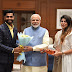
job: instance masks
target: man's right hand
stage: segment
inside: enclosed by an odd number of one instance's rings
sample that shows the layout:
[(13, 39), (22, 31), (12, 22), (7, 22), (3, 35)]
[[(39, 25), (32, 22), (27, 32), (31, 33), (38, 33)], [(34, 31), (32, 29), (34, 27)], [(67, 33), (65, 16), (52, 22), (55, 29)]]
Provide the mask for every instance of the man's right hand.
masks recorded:
[(18, 46), (19, 47), (14, 48), (14, 52), (16, 52), (20, 53), (25, 50), (23, 50), (23, 49)]

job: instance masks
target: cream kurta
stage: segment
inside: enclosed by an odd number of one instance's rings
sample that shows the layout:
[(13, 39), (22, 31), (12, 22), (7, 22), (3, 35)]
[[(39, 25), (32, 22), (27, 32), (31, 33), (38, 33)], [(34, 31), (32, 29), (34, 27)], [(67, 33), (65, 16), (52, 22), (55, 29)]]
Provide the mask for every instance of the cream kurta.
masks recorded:
[[(60, 71), (60, 72), (72, 72), (72, 53), (67, 55), (62, 55), (62, 71)], [(68, 50), (72, 49), (72, 32), (68, 35), (65, 38), (64, 42), (62, 43), (62, 45), (60, 46), (62, 52), (64, 52)], [(62, 31), (59, 31), (56, 35), (55, 37), (58, 42), (58, 46), (60, 44), (60, 36), (61, 36)], [(56, 42), (55, 42), (55, 45), (56, 45)], [(54, 72), (56, 72), (55, 70)], [(61, 65), (60, 63), (59, 64)], [(59, 37), (59, 38), (58, 38)], [(59, 71), (58, 72), (59, 72)]]
[[(62, 55), (62, 72), (72, 72), (72, 53), (67, 55)], [(66, 36), (64, 41), (62, 45), (62, 52), (72, 49), (72, 31), (70, 34)]]
[[(54, 63), (53, 68), (53, 72), (62, 72), (62, 57), (60, 56), (56, 57), (54, 57)], [(58, 31), (55, 36), (54, 47), (59, 47), (55, 50), (61, 51), (61, 49), (60, 38), (62, 31)]]
[[(25, 66), (23, 65), (21, 69), (21, 72), (47, 72), (47, 66), (36, 66), (38, 67), (34, 66)], [(43, 49), (48, 48), (49, 42), (49, 34), (47, 30), (46, 30), (45, 34), (43, 38), (43, 44), (37, 45), (33, 47), (33, 51), (40, 51), (40, 49)], [(24, 32), (23, 31), (23, 33), (24, 33)]]

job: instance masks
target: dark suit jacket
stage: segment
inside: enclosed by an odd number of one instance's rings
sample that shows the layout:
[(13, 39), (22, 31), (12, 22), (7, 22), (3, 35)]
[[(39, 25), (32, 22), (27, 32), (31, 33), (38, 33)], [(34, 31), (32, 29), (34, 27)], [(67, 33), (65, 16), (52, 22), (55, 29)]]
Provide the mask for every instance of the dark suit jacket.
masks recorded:
[(16, 41), (17, 37), (17, 30), (14, 26), (13, 33), (14, 31), (14, 37), (12, 38), (10, 31), (7, 25), (5, 23), (1, 25), (0, 26), (0, 63), (9, 63), (7, 62), (12, 63), (14, 62), (14, 54), (12, 52), (13, 48), (17, 47)]

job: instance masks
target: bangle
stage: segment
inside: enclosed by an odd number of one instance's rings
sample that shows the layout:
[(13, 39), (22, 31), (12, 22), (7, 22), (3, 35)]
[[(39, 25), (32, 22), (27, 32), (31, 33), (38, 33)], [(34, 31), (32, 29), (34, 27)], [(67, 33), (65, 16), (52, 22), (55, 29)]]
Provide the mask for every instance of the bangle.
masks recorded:
[(65, 55), (63, 51), (62, 54), (63, 55)]

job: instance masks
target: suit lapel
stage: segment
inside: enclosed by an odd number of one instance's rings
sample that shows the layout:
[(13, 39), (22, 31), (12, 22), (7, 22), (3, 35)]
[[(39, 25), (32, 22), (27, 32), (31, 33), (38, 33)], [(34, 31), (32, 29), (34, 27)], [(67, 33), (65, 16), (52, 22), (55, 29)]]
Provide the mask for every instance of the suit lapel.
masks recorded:
[(11, 38), (12, 40), (12, 36), (10, 31), (7, 25), (5, 24), (4, 24), (6, 31), (9, 36), (9, 38)]
[(13, 39), (17, 38), (17, 31), (15, 27), (14, 27), (13, 31), (14, 35)]
[(15, 37), (15, 26), (13, 30), (14, 35), (13, 38)]

